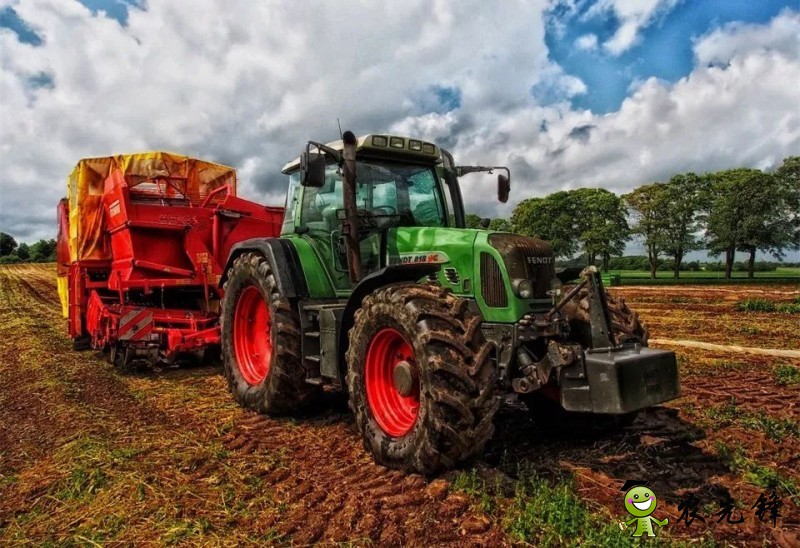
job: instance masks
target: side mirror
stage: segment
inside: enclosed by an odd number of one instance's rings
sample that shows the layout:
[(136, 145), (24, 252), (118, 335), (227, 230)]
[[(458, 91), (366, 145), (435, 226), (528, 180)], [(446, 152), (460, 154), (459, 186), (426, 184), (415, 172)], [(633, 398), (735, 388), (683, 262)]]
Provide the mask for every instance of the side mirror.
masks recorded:
[(505, 203), (508, 201), (510, 190), (510, 177), (499, 173), (498, 178), (498, 199), (501, 203)]
[(482, 218), (479, 223), (481, 228), (484, 229), (488, 229), (490, 225), (491, 221), (491, 219), (487, 218)]
[(325, 182), (326, 159), (325, 154), (319, 153), (303, 152), (300, 157), (301, 171), (301, 185), (308, 187), (314, 187), (318, 188), (324, 186)]

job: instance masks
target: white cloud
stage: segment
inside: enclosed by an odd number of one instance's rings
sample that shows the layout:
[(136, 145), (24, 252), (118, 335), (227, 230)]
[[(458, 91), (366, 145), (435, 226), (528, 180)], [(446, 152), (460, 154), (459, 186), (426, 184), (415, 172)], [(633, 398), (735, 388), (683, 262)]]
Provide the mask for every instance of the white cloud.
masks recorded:
[(800, 13), (785, 10), (768, 25), (748, 24), (737, 22), (730, 23), (699, 38), (694, 45), (694, 50), (696, 62), (701, 65), (716, 64), (726, 64), (737, 55), (758, 50), (768, 50), (782, 53), (791, 57), (800, 57)]
[[(459, 128), (454, 144), (458, 159), (487, 164), (509, 164), (514, 172), (511, 205), (493, 208), (484, 198), (490, 195), (492, 182), (487, 179), (466, 182), (464, 192), (471, 204), (484, 204), (484, 212), (507, 215), (515, 203), (527, 197), (549, 193), (557, 189), (598, 186), (623, 193), (642, 183), (667, 179), (673, 174), (688, 171), (704, 172), (742, 166), (776, 168), (786, 156), (800, 154), (800, 87), (789, 85), (800, 73), (800, 51), (791, 48), (765, 49), (766, 39), (754, 42), (749, 50), (738, 32), (784, 35), (789, 27), (796, 37), (800, 32), (798, 16), (787, 12), (765, 25), (757, 27), (730, 27), (712, 35), (714, 40), (695, 44), (710, 58), (724, 54), (730, 42), (742, 45), (724, 67), (699, 65), (687, 76), (672, 85), (653, 78), (640, 83), (617, 111), (603, 115), (571, 109), (564, 103), (546, 107), (526, 105), (505, 113), (485, 112), (471, 115), (471, 119), (437, 118), (418, 125), (408, 120), (401, 127), (425, 132), (428, 127), (436, 128), (430, 134), (437, 137), (453, 128)], [(712, 44), (720, 44), (716, 54)]]
[[(479, 1), (439, 0), (398, 3), (326, 2), (179, 0), (149, 3), (147, 11), (130, 8), (127, 26), (89, 10), (74, 0), (29, 0), (15, 4), (15, 10), (44, 40), (39, 48), (19, 43), (14, 32), (0, 28), (0, 89), (3, 98), (0, 143), (0, 228), (26, 239), (52, 234), (55, 203), (63, 193), (66, 176), (80, 157), (149, 149), (167, 149), (229, 163), (241, 169), (242, 193), (260, 201), (281, 194), (285, 182), (278, 171), (285, 161), (297, 155), (307, 139), (328, 140), (338, 136), (336, 120), (359, 133), (386, 130), (393, 122), (424, 112), (418, 100), (433, 86), (444, 85), (459, 90), (462, 111), (480, 112), (488, 108), (500, 111), (532, 101), (530, 91), (550, 65), (543, 39), (542, 6), (520, 0), (491, 6)], [(52, 79), (53, 87), (32, 85), (44, 75)], [(574, 78), (563, 76), (568, 89), (579, 87)]]
[(598, 46), (598, 40), (597, 35), (590, 33), (581, 36), (575, 40), (575, 47), (581, 50), (585, 50), (589, 51), (596, 50)]
[(608, 41), (604, 42), (603, 47), (613, 55), (619, 55), (638, 43), (640, 31), (648, 26), (658, 17), (666, 13), (676, 6), (680, 0), (600, 0), (586, 12), (585, 17), (590, 18), (606, 12), (612, 12), (619, 21), (619, 26), (615, 33)]
[[(460, 163), (507, 164), (512, 170), (512, 204), (496, 207), (492, 178), (474, 175), (464, 179), (464, 194), (472, 211), (507, 214), (518, 200), (564, 188), (600, 185), (619, 192), (687, 170), (702, 171), (739, 166), (775, 167), (785, 156), (800, 153), (800, 88), (789, 85), (800, 72), (800, 53), (775, 36), (800, 32), (798, 16), (788, 11), (767, 25), (726, 27), (695, 42), (698, 67), (675, 85), (648, 79), (635, 88), (617, 112), (601, 115), (569, 107), (568, 96), (594, 91), (547, 60), (541, 9), (522, 1), (491, 5), (448, 0), (399, 5), (356, 2), (281, 3), (226, 2), (224, 10), (211, 0), (151, 2), (148, 12), (131, 9), (127, 28), (65, 0), (30, 0), (14, 8), (45, 40), (40, 48), (19, 43), (12, 32), (0, 29), (0, 228), (26, 240), (53, 236), (55, 207), (70, 169), (80, 157), (147, 149), (167, 149), (231, 164), (239, 169), (242, 194), (265, 203), (281, 203), (285, 183), (278, 169), (297, 154), (307, 139), (325, 140), (337, 137), (336, 118), (358, 133), (393, 130), (435, 140), (452, 151)], [(418, 98), (429, 97), (433, 85), (460, 90), (460, 108), (425, 113)], [(53, 87), (32, 87), (30, 80), (44, 73), (53, 77)], [(725, 66), (706, 66), (711, 59), (725, 59)], [(543, 90), (552, 96), (545, 102), (537, 93)]]

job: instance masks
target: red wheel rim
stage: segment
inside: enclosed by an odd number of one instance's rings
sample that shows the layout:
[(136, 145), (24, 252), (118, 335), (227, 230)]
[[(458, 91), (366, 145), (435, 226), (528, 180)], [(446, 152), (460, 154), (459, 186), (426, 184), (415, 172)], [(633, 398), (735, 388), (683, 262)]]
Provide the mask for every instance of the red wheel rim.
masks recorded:
[(260, 290), (255, 286), (246, 286), (241, 293), (237, 302), (234, 315), (233, 330), (233, 339), (234, 353), (240, 373), (247, 383), (251, 385), (256, 385), (263, 381), (269, 372), (272, 351), (270, 336), (270, 312), (266, 301)]
[(366, 357), (365, 374), (365, 384), (368, 403), (376, 422), (387, 435), (394, 437), (404, 436), (412, 429), (418, 416), (420, 391), (418, 382), (414, 382), (411, 392), (408, 396), (403, 396), (396, 388), (393, 377), (394, 368), (401, 362), (405, 361), (415, 367), (413, 348), (399, 332), (390, 328), (383, 328), (375, 334), (370, 342)]

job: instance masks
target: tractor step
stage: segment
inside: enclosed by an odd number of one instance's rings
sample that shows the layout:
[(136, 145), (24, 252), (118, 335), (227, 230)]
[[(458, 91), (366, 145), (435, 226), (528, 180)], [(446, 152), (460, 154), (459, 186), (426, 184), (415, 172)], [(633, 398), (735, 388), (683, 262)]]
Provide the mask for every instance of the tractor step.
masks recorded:
[(303, 362), (308, 376), (307, 382), (316, 385), (323, 384), (327, 385), (339, 382), (340, 373), (338, 366), (338, 336), (345, 304), (342, 302), (301, 302), (300, 311), (302, 334), (301, 350)]
[(328, 302), (317, 304), (302, 304), (302, 311), (320, 311), (325, 309), (336, 308), (341, 307), (341, 304), (334, 303)]

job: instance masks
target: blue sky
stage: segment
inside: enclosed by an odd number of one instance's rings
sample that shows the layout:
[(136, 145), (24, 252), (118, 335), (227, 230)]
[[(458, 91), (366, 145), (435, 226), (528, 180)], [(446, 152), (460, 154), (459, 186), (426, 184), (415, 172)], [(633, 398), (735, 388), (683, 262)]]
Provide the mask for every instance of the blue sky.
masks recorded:
[(0, 9), (0, 28), (7, 28), (15, 32), (19, 40), (24, 43), (35, 45), (40, 45), (42, 41), (40, 36), (24, 21), (20, 18), (12, 6), (7, 6)]
[[(124, 26), (127, 22), (129, 9), (141, 8), (145, 6), (144, 1), (134, 0), (78, 0), (79, 3), (85, 6), (95, 14), (101, 11), (110, 17), (118, 21)], [(42, 39), (30, 27), (25, 21), (20, 18), (13, 6), (0, 7), (0, 28), (8, 28), (14, 31), (22, 42), (38, 45)]]
[(123, 24), (127, 23), (128, 10), (131, 6), (140, 7), (145, 3), (143, 1), (131, 0), (78, 0), (95, 13), (101, 10), (106, 12), (109, 16), (115, 18)]
[(80, 158), (163, 148), (237, 167), (240, 195), (263, 203), (282, 204), (286, 184), (279, 170), (309, 139), (324, 141), (338, 138), (337, 120), (358, 134), (385, 132), (412, 135), (447, 146), (460, 164), (509, 165), (513, 180), (510, 204), (498, 205), (490, 176), (466, 178), (462, 190), (469, 210), (487, 216), (510, 216), (514, 204), (528, 197), (579, 187), (603, 187), (619, 194), (690, 170), (698, 173), (736, 167), (777, 168), (785, 157), (800, 154), (800, 86), (794, 85), (800, 73), (800, 0), (572, 0), (487, 2), (483, 0), (407, 0), (403, 2), (364, 2), (360, 0), (181, 0), (0, 0), (0, 228), (24, 242), (52, 236), (55, 205), (63, 194), (65, 177)]
[[(594, 3), (581, 1), (582, 7), (572, 13), (561, 3), (553, 7), (547, 20), (545, 40), (550, 58), (567, 72), (580, 78), (587, 86), (589, 92), (571, 98), (574, 107), (591, 109), (594, 113), (605, 113), (618, 110), (632, 83), (654, 77), (671, 83), (690, 73), (694, 66), (692, 46), (694, 39), (728, 23), (765, 23), (789, 6), (800, 10), (800, 1), (774, 0), (682, 0), (673, 9), (655, 17), (654, 21), (640, 31), (640, 39), (634, 46), (618, 55), (605, 51), (602, 44), (611, 38), (620, 26), (620, 21), (612, 11), (605, 11), (592, 16), (587, 15)], [(598, 47), (583, 51), (575, 45), (580, 36), (597, 36)]]

